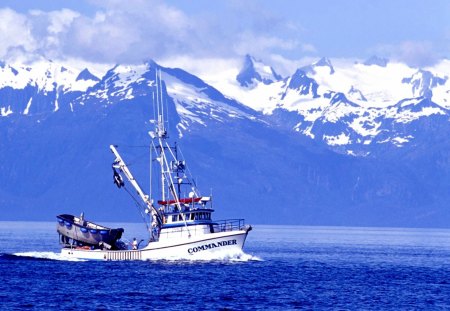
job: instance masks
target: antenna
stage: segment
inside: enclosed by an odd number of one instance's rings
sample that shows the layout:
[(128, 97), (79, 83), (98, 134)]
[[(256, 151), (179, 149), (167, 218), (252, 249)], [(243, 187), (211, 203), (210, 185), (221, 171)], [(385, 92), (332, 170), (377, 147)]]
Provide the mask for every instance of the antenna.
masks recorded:
[(161, 112), (161, 116), (162, 130), (164, 130), (164, 101), (162, 89), (162, 83), (161, 74), (161, 70), (159, 70), (159, 81), (158, 85), (160, 89), (160, 98)]
[(159, 127), (160, 112), (159, 101), (159, 94), (158, 77), (158, 73), (156, 68), (155, 74), (155, 78), (156, 96), (156, 104), (155, 102), (156, 107), (157, 113), (156, 112), (157, 120), (155, 117), (155, 119), (157, 126), (156, 130), (158, 133)]
[(153, 171), (152, 173), (153, 159), (153, 154), (152, 150), (151, 145), (153, 142), (151, 138), (151, 142), (149, 150), (149, 174), (150, 172), (149, 180), (150, 178), (149, 187), (149, 196), (152, 201), (153, 199), (152, 188), (152, 179)]
[(167, 136), (167, 132), (165, 128), (164, 119), (164, 113), (163, 96), (161, 84), (161, 71), (159, 71), (159, 76), (157, 70), (155, 73), (156, 90), (156, 94), (157, 100), (156, 98), (157, 116), (155, 132), (157, 138), (166, 138)]
[(156, 118), (156, 109), (155, 96), (155, 92), (152, 92), (152, 96), (153, 110), (153, 119), (155, 122)]

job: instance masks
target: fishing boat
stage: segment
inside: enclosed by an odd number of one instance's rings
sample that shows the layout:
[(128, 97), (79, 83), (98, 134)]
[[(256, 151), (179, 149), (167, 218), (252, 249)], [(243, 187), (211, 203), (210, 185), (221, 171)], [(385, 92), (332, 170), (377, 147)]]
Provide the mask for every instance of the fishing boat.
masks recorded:
[(151, 160), (156, 166), (151, 172), (156, 172), (160, 190), (157, 194), (150, 189), (150, 193), (146, 194), (135, 178), (124, 160), (118, 151), (118, 146), (111, 145), (110, 149), (114, 155), (115, 159), (112, 165), (114, 182), (118, 188), (127, 188), (128, 183), (132, 185), (141, 202), (142, 214), (146, 215), (145, 222), (148, 233), (148, 243), (140, 249), (135, 244), (131, 247), (119, 239), (124, 229), (111, 229), (104, 227), (105, 236), (99, 235), (90, 231), (82, 232), (94, 225), (90, 222), (80, 223), (79, 218), (58, 216), (58, 231), (61, 236), (62, 255), (67, 257), (94, 260), (112, 260), (197, 259), (232, 258), (241, 255), (248, 234), (252, 227), (245, 224), (244, 219), (213, 220), (212, 195), (206, 196), (201, 194), (192, 177), (185, 160), (181, 157), (181, 153), (178, 145), (170, 142), (167, 130), (167, 112), (163, 103), (161, 73), (155, 77), (155, 96), (153, 102), (156, 118), (150, 122), (154, 125), (154, 130), (149, 132), (150, 138)]

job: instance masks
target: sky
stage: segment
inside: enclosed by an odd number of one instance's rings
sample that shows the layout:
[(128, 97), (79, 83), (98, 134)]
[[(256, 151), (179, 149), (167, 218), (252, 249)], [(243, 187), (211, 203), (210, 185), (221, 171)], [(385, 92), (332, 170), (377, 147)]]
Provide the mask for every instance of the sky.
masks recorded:
[(211, 60), (243, 59), (244, 55), (249, 54), (268, 63), (289, 66), (295, 63), (317, 59), (321, 57), (362, 60), (374, 55), (402, 62), (418, 67), (431, 65), (450, 55), (450, 0), (425, 1), (421, 0), (308, 0), (246, 0), (169, 0), (165, 1), (155, 0), (67, 0), (63, 1), (47, 0), (1, 0), (0, 5), (0, 58), (4, 60), (15, 59), (31, 60), (40, 56), (55, 60), (78, 59), (94, 63), (107, 63), (136, 64), (151, 59), (164, 62), (184, 63)]

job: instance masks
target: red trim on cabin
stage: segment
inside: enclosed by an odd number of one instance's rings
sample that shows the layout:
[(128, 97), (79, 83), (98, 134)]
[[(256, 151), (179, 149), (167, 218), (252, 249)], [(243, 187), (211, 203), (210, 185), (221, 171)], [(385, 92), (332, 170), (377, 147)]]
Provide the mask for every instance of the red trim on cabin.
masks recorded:
[[(195, 203), (199, 202), (202, 198), (203, 197), (198, 197), (200, 198), (183, 198), (178, 200), (178, 202), (182, 204)], [(159, 200), (158, 203), (158, 204), (163, 205), (169, 205), (177, 203), (177, 201), (175, 200), (163, 201)]]

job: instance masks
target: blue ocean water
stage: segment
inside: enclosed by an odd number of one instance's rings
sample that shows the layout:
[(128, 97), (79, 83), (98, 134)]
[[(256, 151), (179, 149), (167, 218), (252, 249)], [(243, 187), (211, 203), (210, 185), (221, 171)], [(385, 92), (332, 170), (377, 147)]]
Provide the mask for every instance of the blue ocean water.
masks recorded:
[[(289, 310), (293, 309), (318, 310), (435, 310), (450, 309), (450, 230), (436, 229), (355, 228), (342, 227), (257, 226), (250, 232), (245, 248), (246, 255), (240, 259), (199, 262), (194, 261), (118, 262), (66, 261), (60, 257), (55, 223), (37, 222), (0, 222), (0, 298), (1, 310), (230, 310)], [(142, 233), (140, 224), (125, 224), (125, 238), (129, 239)]]

